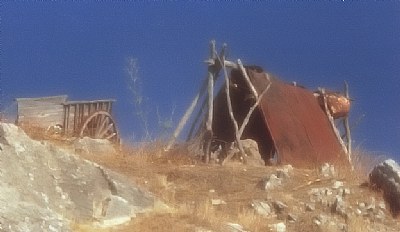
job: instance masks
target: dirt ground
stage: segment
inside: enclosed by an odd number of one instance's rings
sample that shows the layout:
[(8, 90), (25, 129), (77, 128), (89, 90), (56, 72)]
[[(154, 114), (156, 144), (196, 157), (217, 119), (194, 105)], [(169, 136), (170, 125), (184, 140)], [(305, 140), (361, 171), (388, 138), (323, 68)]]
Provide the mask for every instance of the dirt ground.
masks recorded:
[[(265, 166), (258, 167), (246, 166), (240, 163), (230, 163), (224, 166), (218, 165), (207, 165), (195, 159), (190, 159), (186, 154), (164, 154), (161, 149), (136, 150), (130, 149), (118, 154), (96, 156), (86, 155), (85, 158), (96, 162), (129, 177), (142, 188), (151, 192), (168, 205), (168, 208), (160, 207), (150, 214), (140, 215), (128, 224), (103, 231), (115, 231), (119, 232), (136, 231), (225, 231), (226, 223), (238, 223), (247, 231), (271, 231), (271, 225), (283, 221), (286, 225), (286, 231), (341, 231), (341, 230), (318, 226), (313, 220), (321, 214), (325, 214), (335, 218), (335, 222), (346, 224), (346, 231), (375, 231), (369, 228), (381, 228), (385, 232), (387, 228), (394, 229), (389, 231), (397, 231), (399, 220), (392, 219), (389, 209), (385, 210), (385, 221), (378, 222), (362, 216), (357, 216), (349, 218), (334, 214), (328, 208), (317, 205), (313, 211), (306, 211), (303, 206), (310, 201), (310, 188), (331, 187), (335, 180), (343, 181), (345, 187), (350, 189), (351, 193), (346, 199), (349, 204), (355, 207), (362, 201), (368, 201), (373, 198), (377, 201), (383, 200), (381, 194), (373, 191), (363, 185), (366, 180), (365, 176), (354, 173), (349, 170), (336, 167), (337, 177), (321, 177), (318, 167), (311, 169), (294, 169), (292, 174), (278, 187), (268, 191), (261, 188), (260, 183), (272, 173), (276, 173), (278, 166)], [(251, 205), (253, 200), (272, 201), (282, 201), (288, 206), (283, 213), (266, 216), (258, 215)], [(294, 223), (288, 221), (288, 214), (297, 215)], [(76, 231), (95, 231), (82, 226)]]

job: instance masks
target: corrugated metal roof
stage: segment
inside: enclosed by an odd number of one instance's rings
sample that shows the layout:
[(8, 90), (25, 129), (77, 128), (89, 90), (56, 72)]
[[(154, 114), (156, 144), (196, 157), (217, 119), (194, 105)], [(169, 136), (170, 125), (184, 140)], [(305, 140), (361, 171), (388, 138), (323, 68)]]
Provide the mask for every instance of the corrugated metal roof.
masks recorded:
[[(291, 164), (295, 166), (311, 166), (327, 162), (331, 162), (346, 161), (343, 151), (326, 115), (311, 91), (301, 87), (291, 85), (274, 78), (269, 78), (272, 83), (268, 92), (264, 95), (259, 107), (264, 118), (265, 124), (270, 133), (278, 155), (278, 162), (285, 164)], [(258, 72), (248, 69), (249, 76), (258, 93), (261, 93), (269, 83), (266, 77), (267, 74)]]

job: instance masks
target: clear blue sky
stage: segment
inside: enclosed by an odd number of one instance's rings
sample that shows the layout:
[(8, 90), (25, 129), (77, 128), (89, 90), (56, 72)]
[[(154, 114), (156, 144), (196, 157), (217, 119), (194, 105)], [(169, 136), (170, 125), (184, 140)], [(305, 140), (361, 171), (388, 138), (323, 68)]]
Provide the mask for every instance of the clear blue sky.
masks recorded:
[(27, 1), (3, 1), (1, 5), (1, 82), (3, 110), (10, 111), (13, 99), (17, 97), (32, 97), (63, 94), (68, 94), (71, 100), (83, 100), (109, 98), (117, 98), (114, 113), (123, 136), (128, 139), (133, 133), (138, 140), (142, 135), (140, 121), (135, 117), (130, 93), (127, 88), (126, 60), (130, 57), (137, 58), (144, 96), (153, 130), (157, 131), (156, 107), (164, 118), (170, 114), (171, 109), (175, 106), (174, 122), (177, 122), (192, 99), (206, 73), (206, 66), (202, 61), (207, 58), (209, 39), (216, 39), (219, 44), (226, 42), (229, 47), (229, 59), (241, 58), (245, 64), (258, 64), (286, 81), (295, 81), (311, 89), (321, 86), (341, 91), (344, 79), (348, 81), (352, 97), (355, 101), (351, 113), (355, 146), (400, 158), (400, 1), (362, 1), (299, 2), (295, 1), (281, 2), (273, 1), (253, 3), (249, 2), (201, 2), (183, 3), (165, 2), (161, 3), (132, 1), (103, 1), (99, 3), (88, 1), (61, 1), (49, 2)]

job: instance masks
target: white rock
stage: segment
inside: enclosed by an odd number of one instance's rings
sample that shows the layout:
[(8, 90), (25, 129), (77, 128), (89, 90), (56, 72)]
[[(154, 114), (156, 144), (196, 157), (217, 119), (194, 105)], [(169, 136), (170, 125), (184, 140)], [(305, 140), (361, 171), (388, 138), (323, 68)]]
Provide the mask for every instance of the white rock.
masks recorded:
[(344, 183), (341, 181), (334, 181), (332, 188), (335, 189), (337, 189), (344, 186)]
[(270, 190), (275, 188), (281, 185), (282, 183), (280, 178), (278, 178), (275, 174), (271, 174), (267, 179), (262, 182), (262, 186), (264, 190)]
[(327, 177), (331, 177), (335, 176), (335, 170), (334, 166), (329, 164), (330, 163), (324, 163), (321, 167), (320, 169), (321, 173), (322, 176)]
[(357, 215), (361, 215), (362, 213), (362, 211), (361, 210), (357, 208), (355, 211), (355, 212)]
[(274, 200), (273, 205), (277, 213), (281, 213), (284, 209), (288, 208), (288, 206), (282, 202), (280, 201), (275, 201)]
[(296, 222), (297, 220), (297, 216), (291, 213), (290, 212), (287, 216), (287, 220), (290, 222)]
[(292, 175), (293, 171), (293, 167), (289, 164), (288, 165), (284, 165), (281, 169), (277, 169), (277, 177), (280, 178), (288, 178)]
[(279, 223), (273, 224), (269, 226), (273, 231), (278, 232), (286, 232), (286, 227), (285, 223), (281, 222)]
[(378, 205), (379, 208), (383, 210), (387, 209), (386, 208), (385, 202), (381, 201), (380, 201)]
[(227, 203), (223, 200), (219, 199), (211, 199), (211, 204), (214, 205), (224, 205)]
[(259, 201), (254, 200), (251, 205), (255, 209), (258, 214), (264, 216), (268, 216), (272, 213), (272, 209), (271, 208), (267, 202)]
[(223, 228), (223, 232), (247, 232), (240, 224), (234, 223), (225, 223), (224, 227)]
[(306, 211), (314, 211), (315, 209), (315, 204), (306, 204), (305, 207)]

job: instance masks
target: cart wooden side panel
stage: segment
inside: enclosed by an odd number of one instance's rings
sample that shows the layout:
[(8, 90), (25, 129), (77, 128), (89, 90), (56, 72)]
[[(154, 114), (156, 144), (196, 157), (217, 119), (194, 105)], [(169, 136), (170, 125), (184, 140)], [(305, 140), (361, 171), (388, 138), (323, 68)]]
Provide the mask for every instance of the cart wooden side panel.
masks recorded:
[(64, 114), (64, 110), (63, 105), (67, 99), (67, 95), (59, 95), (61, 96), (56, 96), (36, 98), (16, 98), (17, 106), (17, 116), (16, 123), (21, 126), (24, 125), (32, 125), (40, 127), (45, 129), (51, 126), (57, 125), (63, 125)]

